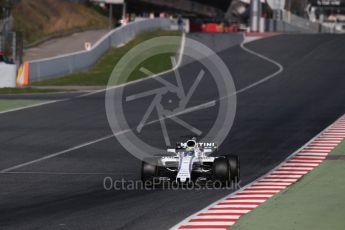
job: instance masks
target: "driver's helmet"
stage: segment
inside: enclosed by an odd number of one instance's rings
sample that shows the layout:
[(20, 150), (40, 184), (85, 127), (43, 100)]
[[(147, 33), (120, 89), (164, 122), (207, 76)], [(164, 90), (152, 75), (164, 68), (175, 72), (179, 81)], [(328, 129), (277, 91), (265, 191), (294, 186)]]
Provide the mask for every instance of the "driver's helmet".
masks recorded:
[(185, 156), (193, 156), (195, 151), (194, 147), (186, 147), (185, 152)]
[(194, 151), (194, 147), (186, 147), (186, 151)]

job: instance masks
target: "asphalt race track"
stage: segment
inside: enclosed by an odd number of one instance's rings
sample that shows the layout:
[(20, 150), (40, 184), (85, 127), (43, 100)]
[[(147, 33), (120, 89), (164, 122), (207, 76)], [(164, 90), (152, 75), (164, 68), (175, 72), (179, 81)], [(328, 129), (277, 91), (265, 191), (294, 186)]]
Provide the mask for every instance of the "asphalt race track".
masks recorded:
[[(127, 153), (114, 137), (112, 137), (54, 157), (8, 171), (0, 173), (0, 229), (168, 229), (186, 217), (228, 194), (232, 190), (164, 191), (159, 189), (152, 191), (137, 190), (133, 191), (106, 191), (103, 187), (103, 178), (109, 176), (115, 179), (140, 179), (140, 161)], [(274, 167), (345, 112), (345, 55), (345, 35), (281, 35), (248, 43), (246, 47), (279, 62), (284, 68), (283, 72), (271, 79), (242, 92), (237, 95), (237, 111), (234, 124), (226, 140), (220, 147), (220, 153), (237, 153), (241, 159), (241, 173), (242, 185), (245, 185)], [(105, 94), (103, 92), (79, 98), (75, 94), (57, 95), (39, 95), (34, 97), (41, 98), (68, 99), (59, 102), (0, 115), (0, 171), (11, 167), (65, 150), (112, 134), (107, 121), (104, 102)], [(270, 62), (247, 52), (238, 45), (217, 51), (231, 71), (237, 90), (242, 89), (277, 71), (278, 67)], [(216, 110), (211, 108), (200, 116), (185, 115), (198, 127), (206, 128)], [(149, 100), (146, 98), (127, 109), (128, 122), (134, 125), (139, 116), (137, 111), (144, 111)], [(164, 140), (154, 124), (149, 126), (142, 138), (159, 147)], [(204, 42), (208, 45), (226, 43), (224, 35), (220, 38), (212, 34), (191, 34), (190, 36)], [(150, 87), (155, 80), (151, 79), (128, 87), (127, 92), (141, 91)], [(191, 63), (181, 68), (182, 76), (194, 76), (199, 70), (198, 64)], [(202, 89), (196, 95), (203, 100), (217, 97), (217, 94), (208, 88)], [(180, 135), (173, 123), (168, 123), (168, 130), (172, 130), (172, 136)], [(167, 79), (172, 78), (169, 73)]]

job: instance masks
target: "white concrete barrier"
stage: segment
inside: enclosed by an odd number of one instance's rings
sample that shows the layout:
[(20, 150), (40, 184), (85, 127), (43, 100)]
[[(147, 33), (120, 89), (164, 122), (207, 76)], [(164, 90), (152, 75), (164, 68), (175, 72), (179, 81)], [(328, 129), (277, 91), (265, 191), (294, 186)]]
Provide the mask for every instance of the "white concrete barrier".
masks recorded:
[(0, 88), (9, 87), (16, 87), (16, 73), (17, 69), (15, 64), (7, 64), (2, 62), (1, 64), (0, 62)]

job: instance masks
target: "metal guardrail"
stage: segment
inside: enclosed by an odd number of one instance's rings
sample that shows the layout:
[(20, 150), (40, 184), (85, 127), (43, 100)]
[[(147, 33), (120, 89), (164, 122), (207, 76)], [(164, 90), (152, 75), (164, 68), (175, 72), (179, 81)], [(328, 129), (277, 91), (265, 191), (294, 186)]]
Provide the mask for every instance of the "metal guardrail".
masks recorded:
[(126, 43), (135, 37), (140, 32), (158, 29), (169, 29), (171, 25), (171, 21), (169, 19), (161, 18), (155, 19), (147, 19), (133, 22), (121, 27), (117, 28), (110, 32), (101, 39), (88, 51), (81, 51), (49, 58), (42, 59), (31, 61), (29, 63), (29, 74), (30, 82), (52, 79), (68, 74), (79, 72), (91, 68), (104, 53), (109, 49), (120, 45)]

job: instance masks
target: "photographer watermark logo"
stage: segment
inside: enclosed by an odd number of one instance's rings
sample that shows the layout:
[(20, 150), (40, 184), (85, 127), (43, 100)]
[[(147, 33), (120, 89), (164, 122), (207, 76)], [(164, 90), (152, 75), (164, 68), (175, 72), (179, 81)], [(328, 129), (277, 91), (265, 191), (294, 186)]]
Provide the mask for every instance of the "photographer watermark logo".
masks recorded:
[[(173, 145), (173, 141), (186, 134), (194, 135), (199, 137), (200, 142), (221, 144), (229, 133), (235, 116), (236, 108), (236, 92), (230, 71), (220, 57), (208, 47), (197, 41), (189, 38), (183, 38), (182, 47), (177, 55), (171, 57), (172, 70), (162, 74), (156, 74), (144, 65), (146, 60), (158, 55), (176, 53), (176, 48), (181, 44), (181, 37), (175, 36), (164, 36), (145, 41), (132, 49), (121, 59), (115, 67), (109, 80), (106, 95), (106, 109), (108, 121), (113, 132), (120, 144), (129, 152), (141, 160), (156, 154), (166, 153), (166, 148)], [(135, 70), (147, 75), (148, 79), (123, 86), (115, 86), (126, 82)]]

